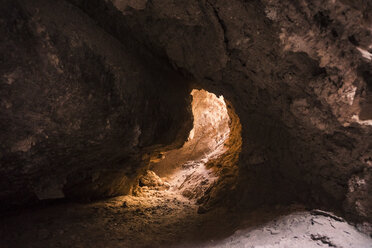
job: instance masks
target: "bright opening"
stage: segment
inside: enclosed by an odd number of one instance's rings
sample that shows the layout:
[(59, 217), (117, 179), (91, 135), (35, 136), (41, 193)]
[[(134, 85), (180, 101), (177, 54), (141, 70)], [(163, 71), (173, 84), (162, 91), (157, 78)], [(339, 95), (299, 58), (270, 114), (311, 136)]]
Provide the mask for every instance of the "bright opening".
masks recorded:
[(230, 129), (229, 124), (230, 120), (223, 96), (218, 97), (214, 94), (203, 90), (193, 90), (191, 94), (193, 98), (192, 105), (192, 111), (194, 118), (193, 128), (190, 132), (188, 139), (185, 143), (182, 148), (170, 151), (163, 154), (163, 159), (158, 162), (151, 165), (152, 170), (170, 184), (172, 190), (179, 190), (182, 194), (190, 199), (196, 199), (202, 196), (204, 192), (217, 178), (213, 170), (206, 168), (205, 164), (210, 160), (218, 157), (226, 151), (224, 144), (230, 133)]
[(190, 93), (193, 97), (192, 106), (192, 111), (194, 118), (193, 128), (190, 132), (188, 140), (185, 143), (182, 148), (170, 151), (164, 154), (162, 160), (151, 166), (156, 173), (160, 176), (168, 176), (174, 173), (174, 170), (179, 169), (179, 166), (189, 161), (208, 160), (221, 154), (224, 152), (224, 142), (228, 137), (230, 132), (229, 123), (230, 119), (228, 114), (223, 96), (218, 97), (215, 95), (204, 90), (194, 90)]
[(223, 166), (236, 167), (237, 158), (240, 151), (241, 141), (240, 133), (241, 129), (239, 120), (233, 112), (232, 108), (228, 107), (223, 96), (218, 96), (205, 90), (198, 90), (194, 89), (191, 93), (193, 98), (192, 105), (192, 111), (194, 119), (193, 124), (193, 128), (190, 132), (188, 139), (181, 148), (168, 151), (162, 153), (154, 159), (151, 160), (150, 169), (139, 181), (139, 191), (146, 190), (147, 186), (155, 187), (175, 193), (187, 198), (200, 201), (207, 191), (210, 191), (221, 175), (220, 170)]

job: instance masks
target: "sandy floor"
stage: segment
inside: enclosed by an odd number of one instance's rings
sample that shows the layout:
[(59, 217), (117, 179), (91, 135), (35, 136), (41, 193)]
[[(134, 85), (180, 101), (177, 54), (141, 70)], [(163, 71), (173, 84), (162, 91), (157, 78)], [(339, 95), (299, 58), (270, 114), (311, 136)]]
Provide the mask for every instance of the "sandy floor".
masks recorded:
[[(123, 196), (99, 202), (86, 204), (61, 204), (37, 209), (11, 213), (1, 217), (0, 230), (0, 248), (59, 247), (205, 247), (267, 247), (345, 247), (372, 248), (372, 239), (360, 232), (340, 218), (320, 211), (304, 211), (301, 206), (277, 206), (273, 208), (265, 208), (247, 213), (235, 213), (226, 209), (218, 209), (202, 214), (197, 213), (198, 206), (194, 199), (190, 200), (182, 195), (179, 186), (182, 181), (178, 175), (167, 187), (142, 187), (137, 196)], [(201, 169), (201, 175), (208, 175), (207, 171)]]

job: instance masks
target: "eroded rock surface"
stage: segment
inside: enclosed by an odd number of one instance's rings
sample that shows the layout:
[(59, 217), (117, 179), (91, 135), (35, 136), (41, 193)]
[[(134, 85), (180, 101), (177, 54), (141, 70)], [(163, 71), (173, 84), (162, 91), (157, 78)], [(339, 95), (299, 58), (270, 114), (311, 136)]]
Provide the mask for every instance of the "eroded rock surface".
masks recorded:
[(1, 100), (0, 118), (1, 128), (0, 139), (1, 143), (0, 160), (0, 206), (4, 207), (14, 204), (23, 204), (38, 200), (69, 197), (86, 198), (104, 197), (128, 193), (133, 183), (148, 161), (149, 155), (155, 148), (147, 149), (151, 146), (181, 145), (186, 138), (192, 123), (189, 108), (190, 97), (186, 80), (153, 59), (149, 62), (149, 57), (142, 56), (134, 50), (124, 45), (97, 26), (95, 22), (80, 10), (65, 1), (2, 1), (0, 22), (1, 44), (1, 71), (0, 96)]
[[(235, 0), (129, 1), (92, 0), (38, 1), (5, 1), (1, 8), (1, 31), (6, 38), (1, 41), (1, 130), (0, 199), (4, 202), (61, 197), (65, 195), (110, 195), (127, 192), (143, 166), (142, 160), (150, 157), (145, 147), (152, 151), (156, 149), (151, 145), (183, 144), (190, 129), (191, 119), (188, 109), (190, 88), (184, 77), (192, 78), (193, 88), (203, 88), (225, 98), (233, 106), (242, 126), (242, 151), (239, 161), (239, 177), (235, 186), (224, 193), (224, 203), (228, 202), (243, 208), (256, 208), (264, 204), (288, 203), (299, 201), (309, 206), (321, 206), (339, 211), (350, 219), (361, 222), (372, 220), (372, 181), (371, 53), (371, 5), (369, 1), (330, 0), (278, 1), (274, 0), (250, 1)], [(314, 236), (320, 242), (322, 237)]]
[[(351, 1), (254, 1), (226, 0), (201, 1), (149, 1), (139, 9), (128, 4), (124, 8), (116, 1), (103, 3), (99, 1), (94, 7), (85, 0), (69, 0), (86, 12), (112, 34), (120, 37), (120, 30), (127, 30), (134, 38), (159, 56), (164, 57), (177, 69), (198, 79), (196, 85), (217, 94), (222, 94), (235, 107), (242, 124), (243, 147), (240, 159), (239, 201), (243, 206), (253, 207), (263, 203), (286, 202), (298, 200), (317, 205), (323, 205), (344, 211), (352, 218), (370, 220), (371, 198), (371, 184), (368, 178), (371, 173), (371, 127), (368, 115), (370, 94), (369, 85), (371, 33), (370, 2), (361, 0), (359, 5)], [(362, 187), (350, 187), (356, 177), (365, 179)], [(115, 17), (113, 22), (108, 17)]]

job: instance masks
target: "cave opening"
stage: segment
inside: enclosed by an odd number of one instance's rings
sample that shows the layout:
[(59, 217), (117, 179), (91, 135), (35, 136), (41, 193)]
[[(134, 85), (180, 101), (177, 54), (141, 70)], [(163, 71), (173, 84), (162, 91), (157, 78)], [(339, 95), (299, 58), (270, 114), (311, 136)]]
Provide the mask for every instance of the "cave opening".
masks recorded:
[(227, 103), (222, 95), (218, 96), (203, 89), (193, 89), (190, 93), (192, 97), (191, 109), (193, 116), (193, 126), (184, 144), (179, 148), (167, 151), (157, 153), (150, 159), (150, 163), (148, 169), (139, 179), (138, 187), (134, 187), (134, 195), (146, 195), (153, 190), (161, 190), (179, 195), (197, 203), (206, 205), (210, 198), (210, 193), (214, 191), (218, 191), (218, 186), (228, 173), (233, 178), (237, 178), (237, 164), (241, 146), (241, 126), (238, 118), (231, 105)]
[(181, 164), (190, 161), (195, 161), (203, 159), (208, 160), (213, 157), (221, 155), (225, 151), (224, 144), (230, 133), (229, 123), (230, 118), (227, 112), (226, 104), (222, 95), (218, 97), (214, 94), (204, 90), (197, 90), (193, 89), (191, 93), (193, 98), (192, 103), (192, 111), (194, 119), (193, 123), (193, 127), (189, 134), (188, 139), (180, 149), (176, 149), (163, 153), (160, 160), (153, 162), (151, 166), (156, 173), (161, 176), (169, 176), (178, 167), (177, 164)]

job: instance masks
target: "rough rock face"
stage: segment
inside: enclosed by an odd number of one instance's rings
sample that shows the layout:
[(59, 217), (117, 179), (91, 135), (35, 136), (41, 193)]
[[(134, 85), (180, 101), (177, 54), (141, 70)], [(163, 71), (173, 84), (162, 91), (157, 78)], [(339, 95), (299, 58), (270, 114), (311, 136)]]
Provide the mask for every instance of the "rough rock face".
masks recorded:
[(158, 189), (167, 189), (171, 186), (165, 182), (157, 175), (152, 171), (148, 170), (147, 170), (145, 174), (141, 177), (139, 179), (139, 187), (146, 187)]
[(300, 200), (315, 204), (341, 209), (354, 217), (371, 219), (371, 179), (371, 125), (369, 113), (370, 99), (371, 43), (371, 4), (365, 0), (358, 4), (352, 1), (248, 1), (166, 1), (95, 1), (69, 0), (85, 11), (103, 27), (116, 35), (122, 30), (128, 30), (137, 41), (150, 48), (155, 54), (167, 58), (175, 68), (196, 78), (196, 86), (224, 96), (234, 106), (243, 126), (243, 146), (240, 162), (239, 202), (245, 207), (264, 203)]
[[(314, 0), (295, 1), (257, 0), (248, 1), (236, 0), (129, 1), (123, 0), (67, 0), (90, 16), (91, 21), (74, 7), (63, 1), (41, 1), (18, 1), (2, 5), (1, 29), (7, 38), (2, 44), (1, 127), (2, 156), (1, 161), (1, 198), (19, 195), (24, 186), (40, 195), (34, 188), (42, 187), (48, 175), (59, 175), (56, 179), (67, 193), (79, 182), (91, 192), (93, 169), (114, 171), (120, 168), (130, 170), (126, 175), (135, 175), (134, 169), (140, 168), (140, 147), (157, 143), (168, 144), (174, 140), (187, 117), (186, 83), (181, 77), (167, 69), (167, 64), (193, 80), (195, 88), (203, 88), (214, 93), (223, 95), (234, 107), (242, 125), (243, 146), (239, 162), (239, 178), (235, 194), (230, 195), (242, 207), (253, 207), (268, 203), (299, 201), (342, 211), (350, 217), (359, 220), (372, 220), (372, 177), (371, 57), (371, 45), (372, 7), (370, 1)], [(106, 187), (112, 188), (107, 179), (102, 181), (101, 194)], [(133, 48), (138, 49), (139, 57), (131, 55)], [(47, 9), (60, 10), (55, 14)]]
[(106, 33), (82, 12), (64, 1), (2, 1), (0, 31), (2, 38), (0, 47), (1, 51), (0, 118), (1, 122), (0, 179), (0, 205), (22, 204), (37, 199), (41, 200), (76, 196), (80, 198), (100, 197), (126, 193), (148, 158), (149, 147), (155, 145), (181, 145), (187, 136), (192, 124), (189, 105), (191, 99), (186, 81), (156, 60), (141, 56)]

